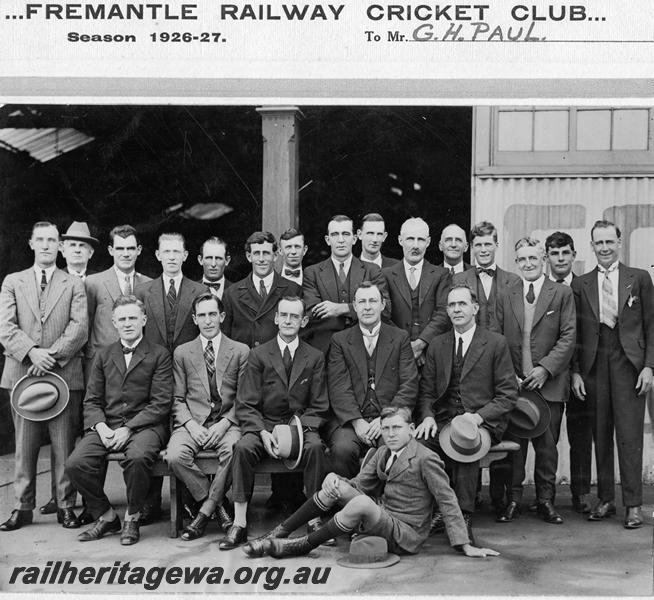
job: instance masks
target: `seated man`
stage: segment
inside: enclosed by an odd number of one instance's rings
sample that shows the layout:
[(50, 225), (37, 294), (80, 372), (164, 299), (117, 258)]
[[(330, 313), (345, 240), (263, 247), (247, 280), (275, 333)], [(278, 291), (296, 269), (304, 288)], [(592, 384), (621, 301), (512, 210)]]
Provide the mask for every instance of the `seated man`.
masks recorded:
[(328, 409), (328, 401), (325, 383), (323, 354), (298, 338), (299, 330), (307, 324), (304, 301), (297, 297), (284, 297), (278, 302), (275, 320), (279, 331), (276, 337), (251, 351), (242, 384), (238, 391), (236, 411), (242, 434), (234, 449), (232, 473), (233, 477), (234, 523), (218, 547), (223, 550), (231, 549), (247, 541), (247, 509), (253, 490), (256, 465), (267, 455), (279, 460), (276, 443), (271, 432), (276, 424), (286, 423), (296, 414), (302, 422), (304, 437), (303, 453), (299, 465), (304, 474), (304, 485), (308, 494), (312, 494), (319, 488), (326, 471), (326, 456), (317, 429), (324, 423)]
[(128, 504), (121, 535), (121, 545), (131, 545), (139, 541), (139, 517), (148, 491), (152, 469), (160, 450), (166, 442), (168, 418), (172, 397), (172, 364), (169, 353), (165, 348), (149, 342), (143, 336), (146, 315), (143, 303), (132, 295), (119, 297), (114, 303), (112, 320), (121, 340), (101, 348), (97, 353), (91, 369), (84, 405), (84, 424), (85, 434), (67, 461), (66, 470), (73, 484), (87, 502), (87, 509), (96, 520), (92, 526), (77, 537), (80, 542), (90, 541), (121, 530), (121, 524), (104, 491), (107, 455), (111, 452), (124, 452), (125, 458), (121, 461), (126, 487)]
[[(167, 448), (166, 459), (171, 470), (185, 485), (200, 507), (194, 519), (185, 529), (181, 536), (182, 540), (192, 540), (202, 536), (214, 510), (222, 527), (226, 532), (233, 522), (223, 505), (226, 482), (231, 464), (233, 446), (241, 437), (235, 413), (235, 397), (247, 363), (249, 348), (244, 344), (232, 340), (221, 333), (220, 325), (225, 316), (222, 300), (208, 291), (194, 300), (192, 319), (201, 332), (197, 338), (176, 348), (173, 357), (174, 398), (172, 410), (174, 428)], [(212, 483), (193, 461), (200, 450), (214, 450), (218, 453), (220, 464)]]
[[(434, 498), (443, 512), (451, 544), (466, 555), (474, 557), (497, 556), (497, 551), (471, 546), (465, 523), (441, 461), (436, 454), (413, 440), (414, 428), (408, 408), (391, 406), (383, 409), (381, 415), (381, 433), (385, 445), (379, 448), (354, 479), (347, 480), (333, 473), (328, 474), (319, 490), (294, 514), (263, 537), (252, 541), (244, 547), (245, 553), (252, 557), (268, 555), (278, 558), (307, 554), (330, 537), (350, 534), (354, 532), (383, 537), (387, 540), (389, 552), (397, 554), (416, 554), (428, 536)], [(336, 505), (342, 507), (323, 527), (303, 537), (286, 539), (298, 527), (309, 520), (329, 511)]]
[(418, 373), (408, 333), (400, 329), (380, 322), (385, 303), (378, 285), (363, 281), (357, 288), (354, 297), (354, 306), (359, 324), (333, 335), (330, 348), (328, 364), (328, 385), (330, 402), (336, 421), (328, 425), (328, 436), (334, 471), (344, 477), (353, 477), (359, 470), (359, 459), (372, 446), (377, 446), (380, 434), (380, 411), (387, 406), (406, 406), (410, 411), (414, 408), (418, 392)]

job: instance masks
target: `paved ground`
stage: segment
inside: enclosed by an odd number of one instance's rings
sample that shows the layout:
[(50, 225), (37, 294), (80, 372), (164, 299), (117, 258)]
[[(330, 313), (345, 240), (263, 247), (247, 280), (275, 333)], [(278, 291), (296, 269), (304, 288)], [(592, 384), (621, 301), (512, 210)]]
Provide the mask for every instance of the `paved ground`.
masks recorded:
[[(357, 570), (341, 567), (335, 561), (347, 551), (347, 542), (341, 539), (337, 548), (321, 548), (302, 558), (277, 561), (270, 559), (247, 559), (240, 550), (220, 553), (215, 542), (222, 536), (213, 521), (205, 538), (191, 542), (168, 538), (167, 521), (142, 528), (142, 541), (131, 547), (121, 547), (117, 536), (85, 544), (75, 541), (76, 531), (65, 530), (56, 524), (55, 516), (37, 517), (37, 522), (16, 532), (0, 534), (0, 590), (23, 592), (91, 592), (136, 593), (149, 587), (168, 592), (265, 592), (273, 589), (286, 593), (337, 593), (453, 595), (591, 595), (596, 596), (653, 595), (653, 530), (654, 488), (647, 486), (645, 512), (648, 524), (640, 530), (628, 531), (621, 526), (622, 508), (618, 509), (619, 516), (602, 523), (590, 523), (570, 509), (568, 488), (561, 485), (557, 504), (565, 520), (563, 526), (547, 525), (534, 515), (526, 514), (512, 524), (496, 524), (486, 505), (476, 517), (475, 530), (478, 542), (501, 551), (499, 558), (472, 560), (459, 555), (450, 548), (444, 535), (430, 538), (418, 556), (402, 558), (401, 562), (384, 570)], [(109, 568), (100, 583), (65, 585), (23, 582), (21, 571), (15, 584), (8, 583), (17, 566), (46, 568), (48, 562), (70, 561), (72, 567), (124, 567), (129, 562), (131, 584), (106, 584), (111, 573)], [(278, 517), (262, 508), (268, 492), (264, 486), (257, 486), (252, 521), (252, 533), (256, 536), (276, 524)], [(10, 484), (13, 459), (0, 456), (0, 519), (7, 516), (13, 504), (13, 492)], [(155, 582), (162, 569), (149, 572), (150, 584), (143, 574), (153, 567), (181, 567), (180, 575), (194, 567), (198, 576), (205, 569), (203, 583)], [(112, 464), (109, 474), (109, 498), (120, 507), (125, 502), (120, 468)], [(48, 460), (45, 454), (40, 463), (38, 498), (40, 504), (49, 496)], [(310, 570), (309, 583), (293, 583), (295, 577), (303, 578), (307, 566)], [(222, 583), (207, 584), (206, 579), (210, 574)], [(533, 490), (527, 489), (526, 498), (532, 498)]]

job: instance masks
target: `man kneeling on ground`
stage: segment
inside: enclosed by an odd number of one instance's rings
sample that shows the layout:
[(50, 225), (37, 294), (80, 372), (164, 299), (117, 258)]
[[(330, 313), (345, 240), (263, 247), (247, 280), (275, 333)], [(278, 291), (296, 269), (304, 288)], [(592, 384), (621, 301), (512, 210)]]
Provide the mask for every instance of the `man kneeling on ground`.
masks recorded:
[[(381, 433), (385, 445), (379, 448), (355, 478), (348, 480), (333, 473), (328, 474), (319, 490), (289, 518), (265, 535), (245, 545), (244, 552), (252, 558), (267, 555), (277, 558), (305, 555), (328, 539), (340, 535), (349, 535), (354, 532), (383, 537), (388, 541), (388, 551), (397, 554), (416, 554), (429, 533), (433, 501), (437, 501), (443, 513), (450, 542), (456, 549), (471, 557), (495, 556), (500, 553), (490, 549), (471, 546), (467, 530), (456, 496), (449, 484), (443, 465), (437, 454), (418, 443), (413, 437), (414, 428), (409, 411), (403, 407), (385, 407), (381, 413)], [(305, 537), (287, 538), (299, 526), (331, 510), (336, 504), (342, 507), (325, 525)]]

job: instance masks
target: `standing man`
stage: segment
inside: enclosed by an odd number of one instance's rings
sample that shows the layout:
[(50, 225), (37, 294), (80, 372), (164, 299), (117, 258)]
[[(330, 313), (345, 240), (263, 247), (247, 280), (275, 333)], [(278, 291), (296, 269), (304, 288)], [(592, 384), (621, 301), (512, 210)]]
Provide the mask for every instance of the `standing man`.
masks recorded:
[(381, 292), (385, 307), (382, 317), (387, 318), (390, 314), (390, 305), (385, 280), (378, 266), (361, 261), (352, 255), (352, 248), (357, 238), (353, 231), (352, 219), (344, 215), (336, 215), (329, 221), (325, 241), (331, 249), (331, 256), (322, 262), (310, 266), (305, 270), (302, 290), (303, 297), (310, 314), (310, 324), (303, 338), (312, 345), (326, 354), (333, 333), (346, 329), (356, 321), (357, 317), (353, 304), (355, 291), (363, 281), (369, 281), (377, 286)]
[(577, 352), (573, 366), (573, 390), (579, 399), (587, 401), (593, 414), (593, 435), (595, 443), (599, 503), (590, 513), (589, 520), (601, 520), (615, 513), (614, 486), (613, 437), (616, 437), (623, 503), (625, 508), (624, 528), (633, 529), (642, 527), (642, 463), (644, 416), (646, 396), (652, 386), (654, 359), (654, 288), (649, 272), (628, 267), (618, 261), (622, 242), (620, 230), (614, 223), (604, 220), (596, 222), (591, 230), (591, 246), (599, 263), (596, 269), (572, 281), (577, 312)]
[(447, 269), (452, 277), (471, 268), (469, 264), (464, 262), (463, 255), (468, 249), (468, 244), (465, 231), (459, 226), (455, 224), (451, 224), (442, 229), (439, 245), (439, 249), (443, 254), (444, 258), (444, 262), (439, 265)]
[(275, 273), (273, 266), (274, 258), (277, 251), (277, 243), (273, 234), (266, 231), (258, 231), (250, 235), (245, 244), (246, 258), (252, 266), (252, 273), (230, 287), (224, 298), (226, 316), (222, 328), (225, 334), (233, 339), (253, 348), (273, 339), (277, 334), (275, 311), (278, 301), (286, 295), (297, 295), (301, 292), (299, 286)]
[[(109, 533), (121, 531), (120, 541), (122, 545), (132, 545), (140, 540), (139, 520), (149, 486), (152, 469), (167, 436), (168, 418), (172, 396), (172, 367), (169, 353), (165, 348), (149, 342), (142, 336), (146, 317), (143, 303), (132, 295), (118, 297), (114, 304), (113, 319), (120, 340), (99, 349), (93, 364), (84, 402), (85, 434), (66, 463), (66, 470), (75, 487), (86, 500), (88, 510), (96, 522), (77, 537), (80, 542), (97, 540)], [(104, 491), (107, 457), (110, 452), (124, 452), (125, 456), (121, 461), (127, 492), (127, 508), (122, 526)]]
[[(234, 523), (218, 546), (222, 550), (229, 550), (247, 541), (247, 507), (253, 492), (255, 466), (267, 455), (275, 459), (280, 459), (272, 432), (275, 425), (286, 423), (295, 415), (301, 420), (304, 441), (302, 454), (298, 465), (303, 471), (305, 488), (308, 495), (312, 495), (319, 489), (326, 472), (326, 458), (318, 430), (325, 421), (329, 407), (324, 374), (324, 355), (298, 338), (299, 330), (307, 324), (304, 303), (299, 297), (284, 297), (279, 301), (275, 316), (278, 332), (276, 337), (251, 351), (243, 381), (239, 389), (236, 412), (243, 436), (234, 447), (233, 474)], [(317, 521), (311, 524), (311, 529), (317, 529), (321, 524)]]
[(469, 286), (475, 292), (479, 305), (479, 311), (477, 317), (477, 323), (483, 327), (497, 330), (495, 310), (497, 297), (510, 286), (521, 281), (518, 275), (505, 271), (497, 266), (495, 262), (495, 256), (498, 245), (497, 231), (494, 225), (486, 221), (482, 221), (472, 228), (471, 233), (472, 256), (476, 266), (461, 274), (455, 275), (453, 282)]
[(384, 218), (379, 213), (369, 213), (363, 217), (360, 228), (357, 232), (357, 236), (361, 243), (362, 249), (360, 257), (361, 261), (375, 264), (382, 269), (391, 266), (399, 262), (395, 259), (381, 255), (382, 246), (388, 235), (386, 230)]
[(408, 335), (405, 331), (381, 322), (381, 315), (385, 304), (379, 288), (369, 282), (363, 282), (356, 291), (354, 304), (359, 325), (334, 334), (330, 347), (328, 363), (328, 386), (330, 402), (336, 420), (328, 427), (329, 444), (334, 471), (344, 477), (354, 477), (359, 470), (359, 460), (370, 447), (376, 447), (381, 439), (380, 413), (387, 406), (407, 407), (411, 412), (415, 406), (418, 392), (418, 373)]
[(29, 244), (34, 253), (34, 265), (26, 270), (10, 274), (4, 279), (0, 293), (0, 342), (4, 348), (6, 358), (0, 386), (10, 391), (25, 375), (41, 376), (51, 371), (63, 378), (70, 391), (70, 402), (59, 415), (45, 422), (31, 421), (14, 412), (16, 444), (14, 484), (16, 503), (9, 519), (0, 525), (0, 531), (12, 531), (32, 522), (35, 499), (38, 455), (43, 435), (47, 429), (52, 445), (56, 479), (57, 518), (65, 528), (75, 528), (80, 526), (74, 511), (76, 493), (64, 469), (64, 463), (74, 448), (79, 410), (83, 394), (84, 384), (80, 352), (87, 339), (88, 323), (86, 296), (81, 279), (56, 268), (56, 261), (59, 244), (59, 234), (56, 226), (48, 222), (37, 222), (33, 227)]
[(385, 268), (382, 272), (387, 282), (391, 305), (391, 321), (409, 334), (414, 357), (419, 367), (424, 364), (424, 352), (434, 336), (444, 332), (451, 327), (445, 308), (446, 298), (450, 280), (449, 274), (444, 268), (435, 266), (425, 260), (425, 252), (430, 243), (429, 226), (422, 218), (410, 218), (402, 224), (398, 240), (403, 250), (403, 260), (391, 267)]
[(209, 288), (210, 292), (222, 300), (225, 289), (233, 283), (225, 278), (224, 272), (231, 260), (227, 244), (225, 241), (218, 237), (212, 236), (205, 241), (201, 247), (201, 251), (197, 258), (199, 263), (203, 269), (203, 277), (201, 283)]
[[(547, 524), (560, 524), (564, 521), (554, 507), (558, 458), (557, 446), (564, 407), (570, 387), (570, 365), (576, 342), (575, 307), (571, 288), (554, 283), (544, 274), (545, 258), (543, 246), (538, 240), (526, 237), (518, 240), (515, 246), (515, 261), (522, 278), (497, 298), (496, 313), (498, 330), (507, 338), (515, 372), (522, 389), (538, 391), (547, 403), (551, 417), (549, 427), (541, 434), (531, 439), (535, 453), (535, 479), (537, 511)], [(511, 482), (505, 511), (497, 519), (501, 522), (511, 521), (518, 515), (522, 494), (529, 439), (516, 439), (521, 449), (507, 458), (512, 468)], [(494, 503), (498, 504), (499, 499), (494, 498)]]
[(282, 260), (279, 272), (284, 278), (301, 286), (303, 282), (302, 261), (309, 247), (305, 243), (304, 235), (298, 230), (294, 228), (290, 228), (283, 233), (280, 237), (280, 252)]
[(517, 399), (517, 384), (507, 343), (503, 336), (476, 325), (475, 319), (479, 306), (473, 290), (463, 285), (454, 285), (448, 294), (447, 311), (454, 329), (434, 338), (429, 346), (420, 381), (420, 390), (417, 410), (420, 423), (416, 430), (416, 437), (443, 458), (465, 519), (469, 526), (475, 506), (475, 499), (480, 468), (479, 460), (464, 462), (454, 460), (444, 453), (437, 434), (456, 417), (464, 419), (470, 434), (482, 428), (487, 431), (492, 443), (498, 443), (506, 427), (509, 415)]
[[(172, 410), (173, 430), (167, 449), (166, 459), (172, 472), (184, 483), (199, 507), (198, 513), (182, 534), (182, 540), (192, 540), (203, 536), (208, 522), (215, 511), (225, 533), (232, 524), (232, 520), (223, 504), (234, 445), (241, 437), (235, 412), (235, 400), (247, 362), (250, 348), (221, 334), (220, 325), (225, 315), (221, 300), (209, 292), (197, 297), (193, 303), (193, 319), (200, 331), (198, 338), (176, 348), (173, 361), (174, 397)], [(211, 482), (193, 460), (198, 452), (205, 449), (217, 451), (220, 465)]]
[(84, 283), (87, 276), (95, 272), (88, 270), (88, 263), (94, 252), (94, 248), (99, 244), (98, 240), (90, 235), (89, 226), (84, 222), (73, 222), (70, 226), (65, 234), (61, 235), (60, 251), (66, 262), (66, 269), (69, 274), (79, 276)]
[[(567, 394), (568, 398), (565, 407), (568, 442), (570, 447), (569, 453), (570, 469), (570, 484), (573, 509), (577, 512), (587, 514), (592, 508), (589, 497), (591, 480), (592, 440), (592, 413), (589, 408), (589, 403), (581, 400), (569, 389)], [(577, 276), (571, 271), (576, 255), (573, 239), (569, 234), (557, 231), (546, 238), (545, 245), (546, 254), (549, 267), (549, 278), (553, 281), (569, 286)]]

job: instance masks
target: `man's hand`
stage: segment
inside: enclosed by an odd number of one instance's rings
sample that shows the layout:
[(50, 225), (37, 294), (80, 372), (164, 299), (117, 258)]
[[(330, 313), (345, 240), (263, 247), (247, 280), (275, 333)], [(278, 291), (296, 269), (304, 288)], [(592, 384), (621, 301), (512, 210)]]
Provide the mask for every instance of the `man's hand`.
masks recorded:
[(522, 382), (523, 387), (528, 390), (541, 389), (547, 380), (549, 375), (548, 371), (542, 366), (538, 365), (532, 369), (526, 377)]
[(470, 544), (463, 544), (462, 549), (463, 553), (468, 557), (477, 557), (498, 556), (501, 554), (494, 550), (487, 548), (481, 548), (474, 546)]
[[(48, 349), (34, 347), (28, 351), (28, 356), (32, 363), (33, 367), (35, 367), (33, 374), (37, 375), (41, 375), (46, 371), (50, 371), (56, 366), (56, 361), (50, 353)], [(35, 372), (38, 368), (39, 372)]]
[(209, 431), (204, 427), (200, 425), (192, 419), (191, 419), (184, 424), (184, 425), (191, 437), (200, 447), (204, 447), (205, 443), (206, 443), (209, 436)]
[(652, 388), (654, 376), (653, 373), (652, 368), (648, 367), (644, 367), (640, 373), (636, 385), (636, 390), (639, 395), (644, 395), (648, 393)]
[(111, 447), (114, 451), (121, 451), (125, 446), (130, 438), (132, 434), (131, 430), (126, 427), (120, 427), (113, 431), (113, 443)]
[(437, 432), (437, 425), (434, 418), (428, 415), (422, 422), (414, 431), (414, 436), (417, 440), (421, 438), (428, 439), (431, 437), (435, 437)]
[(585, 385), (582, 377), (579, 373), (573, 372), (572, 375), (572, 388), (575, 395), (580, 401), (586, 401), (586, 394)]
[(414, 355), (414, 359), (418, 362), (421, 357), (424, 364), (424, 358), (423, 353), (428, 344), (421, 339), (417, 339), (411, 342), (412, 351)]
[(381, 420), (379, 416), (371, 421), (368, 425), (368, 430), (366, 434), (366, 438), (368, 439), (368, 442), (371, 446), (375, 440), (381, 435)]
[(324, 479), (322, 485), (322, 490), (328, 497), (336, 499), (340, 496), (339, 486), (340, 484), (340, 477), (334, 473), (329, 473)]
[(369, 423), (365, 419), (361, 418), (353, 421), (352, 425), (357, 436), (362, 442), (368, 445), (371, 445), (369, 441), (368, 436)]
[(263, 443), (265, 449), (268, 455), (275, 459), (279, 459), (278, 448), (277, 443), (271, 433), (265, 430), (260, 431), (260, 436)]
[(114, 432), (106, 423), (102, 422), (95, 425), (95, 430), (105, 448), (110, 449), (113, 447), (113, 442)]
[(207, 440), (203, 446), (207, 449), (215, 449), (218, 445), (220, 441), (224, 436), (230, 425), (230, 422), (226, 419), (222, 418), (216, 423), (210, 426), (208, 430), (209, 435)]
[(349, 305), (346, 303), (337, 303), (326, 300), (319, 303), (313, 307), (312, 314), (316, 317), (323, 319), (342, 315), (349, 314)]

